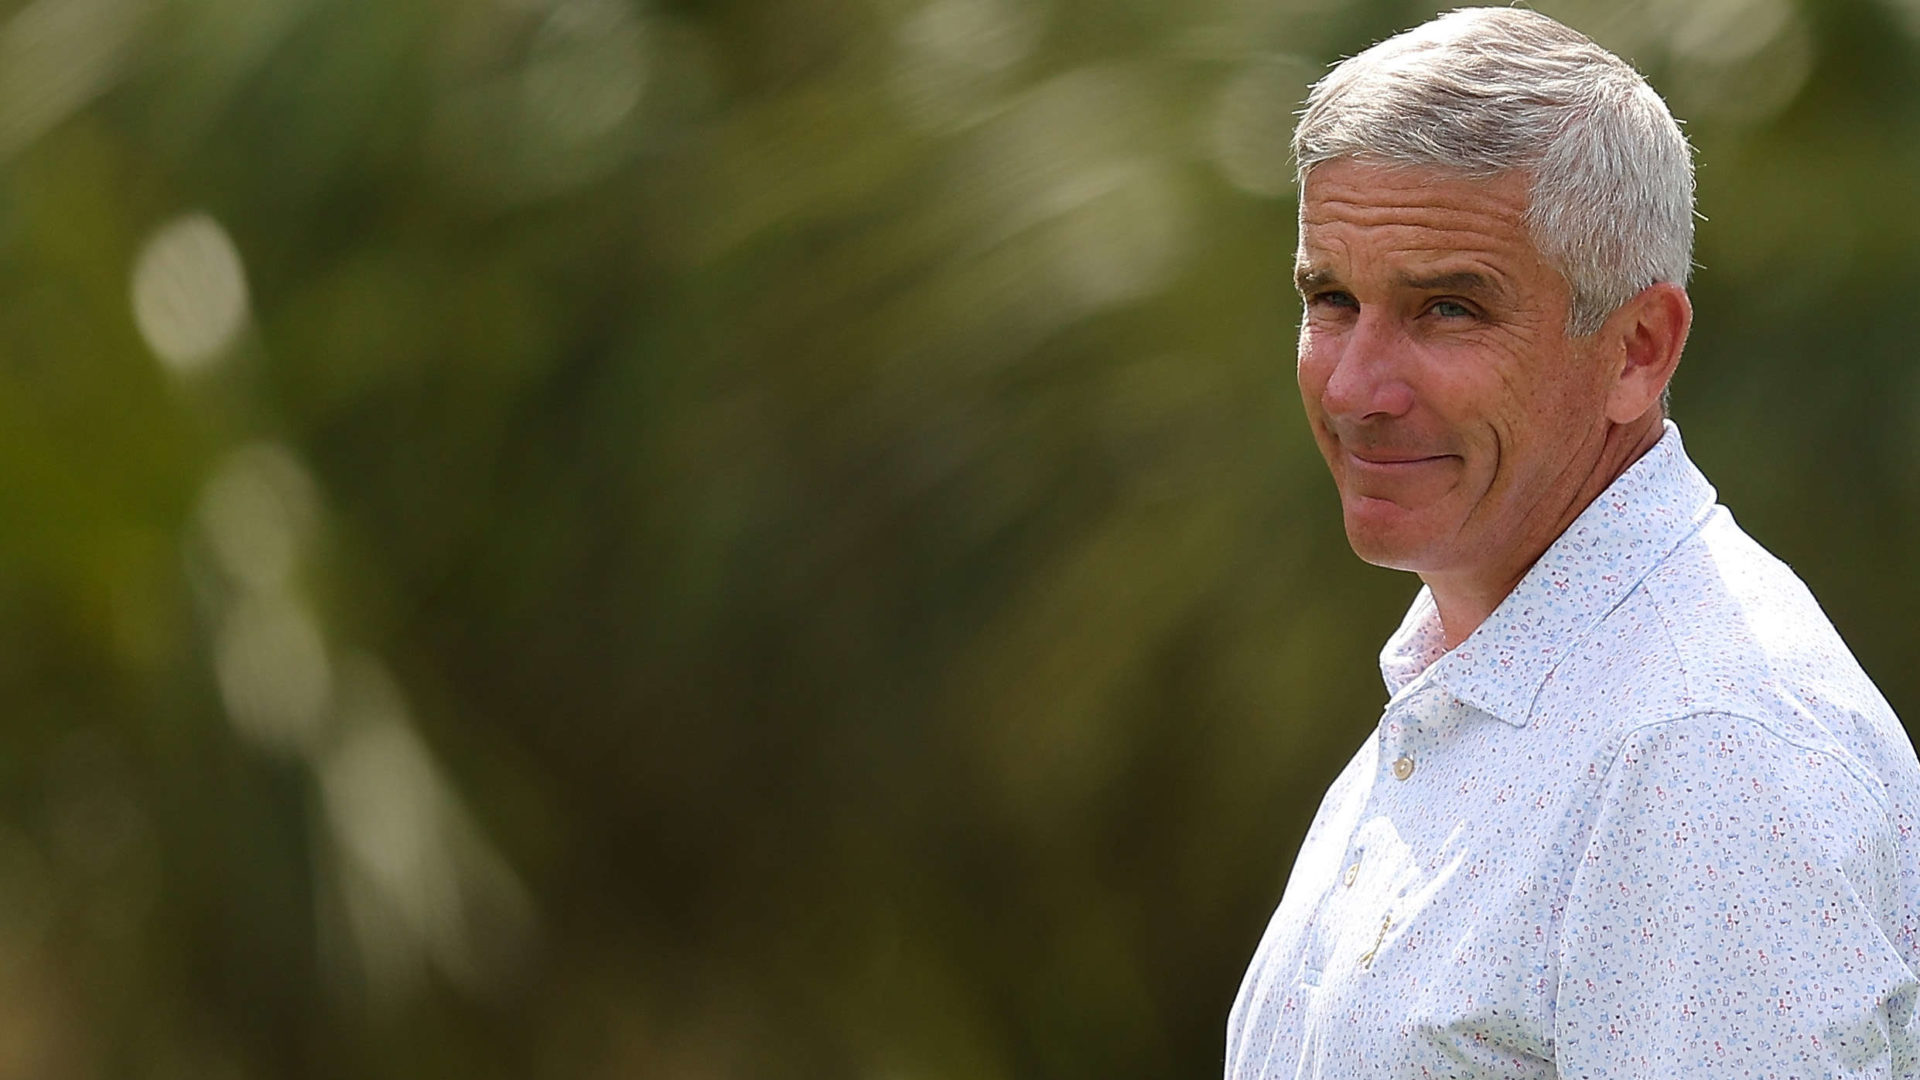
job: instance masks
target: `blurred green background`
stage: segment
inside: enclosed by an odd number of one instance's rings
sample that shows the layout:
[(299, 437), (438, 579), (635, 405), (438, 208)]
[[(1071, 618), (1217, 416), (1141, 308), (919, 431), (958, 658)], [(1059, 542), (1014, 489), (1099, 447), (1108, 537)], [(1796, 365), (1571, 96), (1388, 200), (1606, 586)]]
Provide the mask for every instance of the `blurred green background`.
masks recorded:
[[(1439, 9), (1377, 0), (7, 0), (0, 14), (0, 1078), (594, 1077), (927, 1080), (1217, 1076), (1225, 1013), (1323, 786), (1371, 729), (1383, 698), (1373, 659), (1417, 583), (1354, 561), (1292, 389), (1290, 116), (1324, 65)], [(1920, 212), (1920, 0), (1592, 0), (1538, 4), (1635, 61), (1670, 99), (1700, 151), (1698, 322), (1673, 398), (1691, 450), (1748, 529), (1804, 575), (1898, 711), (1920, 719), (1912, 552), (1920, 532)]]

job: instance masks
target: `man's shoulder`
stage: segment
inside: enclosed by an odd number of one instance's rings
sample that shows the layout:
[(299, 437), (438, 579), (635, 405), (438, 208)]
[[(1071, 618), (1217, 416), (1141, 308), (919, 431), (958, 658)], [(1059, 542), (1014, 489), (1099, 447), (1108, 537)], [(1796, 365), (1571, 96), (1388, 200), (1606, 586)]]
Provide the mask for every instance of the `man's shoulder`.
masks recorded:
[(1679, 545), (1573, 648), (1543, 689), (1533, 722), (1585, 733), (1596, 756), (1605, 757), (1660, 729), (1701, 723), (1701, 718), (1728, 717), (1762, 727), (1787, 744), (1847, 761), (1863, 780), (1913, 772), (1913, 750), (1896, 718), (1797, 574), (1740, 530), (1726, 510), (1717, 508), (1700, 529)]
[[(1886, 709), (1885, 703), (1801, 578), (1739, 528), (1728, 511), (1718, 508), (1703, 526), (1648, 575), (1632, 599), (1649, 607), (1665, 630), (1665, 641), (1655, 647), (1670, 650), (1698, 707), (1764, 717), (1781, 709), (1813, 705), (1858, 709)], [(1616, 638), (1623, 649), (1633, 649), (1637, 643)]]

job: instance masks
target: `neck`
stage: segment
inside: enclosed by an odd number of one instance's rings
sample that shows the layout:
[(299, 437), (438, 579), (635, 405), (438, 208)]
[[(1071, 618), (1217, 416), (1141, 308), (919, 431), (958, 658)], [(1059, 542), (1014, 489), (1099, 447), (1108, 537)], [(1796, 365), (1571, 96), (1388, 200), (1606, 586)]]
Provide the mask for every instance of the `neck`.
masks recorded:
[(1548, 548), (1600, 494), (1659, 441), (1664, 431), (1663, 417), (1658, 410), (1629, 424), (1609, 424), (1589, 446), (1584, 446), (1569, 465), (1568, 473), (1585, 478), (1566, 487), (1570, 494), (1556, 512), (1534, 515), (1542, 524), (1519, 539), (1504, 556), (1468, 570), (1425, 573), (1420, 575), (1431, 591), (1442, 623), (1444, 646), (1448, 651), (1460, 644), (1496, 610)]

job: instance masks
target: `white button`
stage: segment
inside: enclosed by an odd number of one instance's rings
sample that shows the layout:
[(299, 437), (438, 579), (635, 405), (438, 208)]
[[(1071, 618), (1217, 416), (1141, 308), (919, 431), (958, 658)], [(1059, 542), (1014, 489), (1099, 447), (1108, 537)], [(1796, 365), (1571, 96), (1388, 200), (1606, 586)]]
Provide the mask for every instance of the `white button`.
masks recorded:
[(1359, 863), (1355, 862), (1347, 868), (1343, 877), (1343, 885), (1351, 887), (1356, 880), (1359, 868)]
[(1415, 766), (1413, 760), (1407, 756), (1402, 756), (1393, 762), (1392, 771), (1395, 778), (1403, 781), (1407, 779), (1413, 774)]

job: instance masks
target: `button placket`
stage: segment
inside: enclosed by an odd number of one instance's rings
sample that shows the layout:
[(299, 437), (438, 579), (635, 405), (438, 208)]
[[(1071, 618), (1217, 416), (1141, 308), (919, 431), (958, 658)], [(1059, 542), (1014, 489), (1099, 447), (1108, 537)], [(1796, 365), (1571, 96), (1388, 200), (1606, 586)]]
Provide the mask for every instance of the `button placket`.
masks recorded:
[(1457, 726), (1457, 719), (1449, 710), (1453, 700), (1424, 689), (1397, 703), (1385, 720), (1382, 753), (1386, 773), (1396, 782), (1408, 782), (1418, 774), (1422, 759)]
[(1415, 744), (1421, 741), (1422, 729), (1420, 714), (1416, 707), (1404, 706), (1389, 714), (1384, 727), (1382, 758), (1386, 760), (1386, 772), (1396, 781), (1407, 781), (1415, 772)]
[[(1366, 887), (1360, 884), (1361, 870), (1368, 865), (1369, 849), (1357, 826), (1334, 879), (1323, 894), (1304, 957), (1303, 978), (1308, 985), (1321, 986), (1323, 975), (1337, 963), (1342, 971), (1362, 946), (1352, 943), (1362, 923), (1370, 935), (1380, 916), (1372, 913), (1373, 900)], [(1351, 943), (1343, 948), (1342, 941)]]

